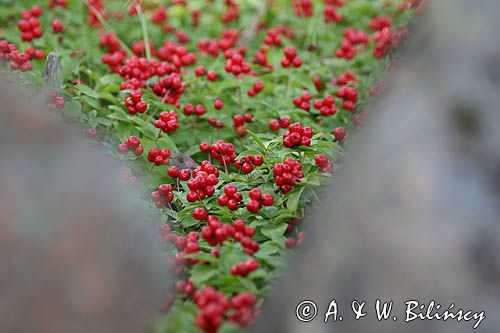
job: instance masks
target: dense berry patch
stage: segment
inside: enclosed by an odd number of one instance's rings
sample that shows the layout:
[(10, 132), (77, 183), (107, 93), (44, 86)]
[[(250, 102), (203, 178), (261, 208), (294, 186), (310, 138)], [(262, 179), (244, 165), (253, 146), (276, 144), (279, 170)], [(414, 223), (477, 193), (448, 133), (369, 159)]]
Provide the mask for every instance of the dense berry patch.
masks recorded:
[[(165, 319), (155, 325), (157, 332), (232, 332), (249, 326), (257, 316), (268, 286), (276, 277), (287, 253), (308, 238), (302, 222), (320, 197), (318, 193), (340, 167), (348, 140), (361, 126), (367, 114), (366, 101), (383, 87), (381, 76), (390, 64), (388, 55), (406, 34), (406, 25), (420, 0), (298, 0), (288, 1), (186, 0), (151, 1), (85, 0), (9, 1), (0, 12), (0, 71), (30, 86), (33, 96), (83, 132), (86, 140), (101, 143), (108, 153), (122, 161), (124, 180), (139, 188), (163, 239), (166, 260), (176, 274), (176, 281), (166, 281)], [(141, 223), (149, 223), (149, 215)]]

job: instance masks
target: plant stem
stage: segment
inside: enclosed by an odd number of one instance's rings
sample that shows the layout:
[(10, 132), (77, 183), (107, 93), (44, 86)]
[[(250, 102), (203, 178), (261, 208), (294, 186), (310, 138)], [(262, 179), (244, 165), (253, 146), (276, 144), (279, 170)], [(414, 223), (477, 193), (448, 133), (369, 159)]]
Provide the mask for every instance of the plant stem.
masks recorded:
[(147, 28), (147, 24), (144, 16), (141, 7), (138, 3), (135, 7), (137, 11), (138, 15), (141, 25), (145, 48), (146, 57), (148, 61), (151, 61), (152, 59), (150, 47), (149, 37)]

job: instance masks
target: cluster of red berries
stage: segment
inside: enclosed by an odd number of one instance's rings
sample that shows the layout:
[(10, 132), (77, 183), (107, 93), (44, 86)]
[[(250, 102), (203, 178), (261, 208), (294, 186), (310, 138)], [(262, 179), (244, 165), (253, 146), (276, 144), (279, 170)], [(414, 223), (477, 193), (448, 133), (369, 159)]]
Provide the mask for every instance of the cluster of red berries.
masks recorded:
[(59, 110), (63, 110), (65, 106), (65, 102), (64, 98), (59, 95), (58, 91), (54, 90), (52, 90), (47, 93), (48, 102), (47, 106), (52, 110), (56, 111)]
[(290, 119), (284, 116), (282, 116), (278, 119), (273, 119), (269, 121), (268, 126), (271, 130), (276, 131), (280, 129), (280, 128), (284, 129), (289, 127), (291, 123)]
[(161, 25), (166, 19), (167, 21), (168, 15), (167, 11), (164, 6), (159, 6), (151, 15), (151, 20), (154, 24)]
[(240, 136), (244, 136), (248, 133), (245, 127), (245, 123), (249, 123), (253, 121), (253, 118), (251, 114), (247, 113), (243, 115), (237, 114), (233, 116), (233, 126), (236, 130), (237, 134)]
[(280, 36), (284, 36), (288, 38), (293, 39), (294, 37), (294, 31), (284, 26), (280, 27), (272, 28), (268, 29), (264, 42), (265, 45), (272, 46), (281, 47), (282, 43), (281, 38)]
[(390, 29), (392, 25), (390, 18), (383, 16), (378, 16), (374, 18), (373, 18), (369, 25), (370, 29), (374, 30), (375, 31), (380, 31), (386, 28), (388, 28)]
[(332, 133), (334, 136), (334, 141), (337, 142), (341, 143), (344, 141), (346, 133), (346, 131), (344, 127), (338, 127), (334, 129)]
[(40, 38), (43, 34), (43, 30), (40, 26), (40, 22), (38, 17), (42, 15), (43, 11), (41, 7), (37, 6), (33, 6), (30, 10), (22, 10), (21, 14), (21, 18), (16, 25), (21, 32), (21, 39), (24, 41), (30, 41), (34, 39)]
[(238, 20), (240, 16), (239, 11), (239, 7), (237, 3), (233, 0), (225, 0), (227, 8), (223, 14), (221, 21), (225, 24), (229, 23), (230, 22)]
[(154, 126), (157, 128), (161, 129), (163, 133), (169, 133), (174, 131), (179, 128), (178, 119), (178, 113), (173, 110), (171, 111), (164, 111), (160, 113), (159, 118), (159, 119), (154, 122)]
[(303, 231), (299, 231), (301, 232), (298, 232), (296, 237), (288, 237), (285, 241), (285, 246), (290, 249), (296, 246), (296, 245), (300, 245), (304, 240), (305, 238), (305, 234)]
[(295, 48), (291, 47), (288, 47), (284, 49), (284, 58), (281, 59), (281, 65), (286, 68), (292, 65), (292, 66), (297, 68), (301, 66), (302, 64), (302, 59), (298, 56)]
[(128, 113), (133, 115), (139, 113), (143, 113), (147, 110), (148, 106), (146, 102), (142, 100), (142, 94), (143, 96), (142, 90), (138, 89), (130, 92), (129, 96), (125, 99), (125, 104), (128, 110)]
[(179, 107), (179, 103), (178, 101), (184, 91), (182, 79), (179, 74), (174, 72), (167, 77), (165, 77), (154, 83), (152, 87), (153, 92), (158, 96), (162, 97), (163, 102)]
[(199, 252), (199, 236), (197, 232), (189, 232), (187, 236), (185, 237), (180, 236), (172, 234), (170, 239), (174, 245), (175, 245), (179, 252), (175, 255), (174, 262), (176, 266), (176, 273), (182, 273), (183, 269), (186, 264), (196, 264), (200, 260), (191, 258), (186, 258), (186, 255)]
[(225, 67), (226, 72), (231, 73), (236, 76), (238, 76), (241, 74), (248, 74), (250, 71), (250, 67), (245, 61), (244, 57), (239, 53), (234, 53), (226, 60)]
[(338, 77), (334, 82), (336, 85), (341, 86), (349, 84), (351, 82), (356, 83), (358, 80), (354, 72), (350, 71), (346, 71), (346, 72), (338, 76)]
[(230, 270), (232, 275), (245, 277), (249, 275), (252, 272), (258, 269), (259, 265), (258, 261), (256, 259), (252, 258), (242, 262), (239, 262), (233, 265)]
[(305, 92), (302, 96), (294, 97), (293, 99), (293, 103), (295, 106), (300, 108), (306, 111), (309, 111), (310, 109), (310, 101), (312, 97), (310, 93), (309, 92)]
[(227, 319), (231, 322), (238, 325), (243, 328), (248, 327), (255, 319), (259, 314), (259, 310), (255, 309), (256, 303), (256, 296), (250, 292), (242, 292), (234, 296), (228, 301), (224, 294), (219, 292), (211, 286), (207, 286), (194, 294), (195, 302), (200, 310), (195, 319), (195, 325), (206, 333), (216, 333), (222, 324), (227, 311)]
[[(146, 46), (143, 40), (141, 40), (133, 42), (131, 49), (134, 54), (139, 57), (143, 57), (147, 52), (146, 51)], [(152, 43), (150, 41), (149, 46), (149, 51), (152, 53), (150, 54), (154, 54), (154, 47)]]
[[(251, 239), (254, 235), (255, 232), (253, 228), (245, 225), (244, 221), (240, 219), (235, 220), (232, 224), (224, 223), (218, 220), (218, 218), (212, 215), (206, 216), (207, 225), (202, 227), (201, 232), (202, 237), (206, 240), (209, 245), (214, 246), (228, 240), (232, 237), (242, 245), (245, 253), (252, 255), (259, 250), (259, 244), (255, 241)], [(219, 257), (218, 251), (213, 251), (212, 253), (215, 257)]]
[(313, 135), (311, 127), (307, 126), (303, 126), (298, 122), (297, 122), (290, 125), (287, 132), (283, 133), (283, 144), (289, 148), (297, 146), (310, 146), (311, 142), (312, 135)]
[(233, 238), (240, 243), (243, 247), (244, 252), (249, 255), (253, 255), (255, 253), (259, 250), (259, 243), (251, 239), (254, 236), (255, 232), (254, 228), (246, 225), (244, 221), (240, 219), (236, 219), (232, 224), (234, 231)]
[(236, 186), (232, 185), (226, 185), (224, 189), (224, 194), (222, 194), (218, 197), (217, 201), (220, 206), (225, 206), (229, 207), (227, 208), (234, 211), (238, 209), (239, 202), (243, 199), (242, 195), (238, 191)]
[(56, 7), (65, 8), (69, 7), (68, 6), (67, 0), (49, 0), (48, 4), (48, 8), (50, 9), (54, 9)]
[(268, 62), (267, 53), (267, 49), (262, 48), (262, 49), (257, 50), (254, 55), (252, 62), (253, 63), (272, 70), (274, 67), (270, 64)]
[(176, 288), (177, 292), (185, 295), (189, 297), (193, 297), (196, 291), (196, 289), (193, 283), (191, 278), (188, 278), (187, 281), (178, 281), (176, 284)]
[(259, 310), (255, 310), (256, 300), (256, 296), (249, 292), (241, 292), (233, 297), (230, 302), (232, 307), (235, 310), (227, 316), (229, 321), (234, 323), (244, 328), (252, 324), (255, 319), (259, 314)]
[(293, 0), (293, 5), (295, 13), (298, 16), (304, 16), (309, 17), (313, 15), (313, 4), (312, 0)]
[(342, 21), (342, 17), (337, 11), (335, 7), (335, 6), (330, 5), (326, 5), (324, 9), (324, 13), (323, 18), (325, 23), (338, 23)]
[(109, 51), (107, 52), (113, 53), (122, 50), (122, 48), (118, 39), (115, 35), (109, 32), (105, 33), (101, 34), (99, 40), (99, 45), (104, 48), (105, 48)]
[(207, 217), (207, 225), (202, 227), (201, 232), (202, 238), (206, 240), (209, 245), (214, 246), (218, 244), (222, 244), (223, 242), (227, 240), (234, 235), (235, 231), (232, 225), (228, 223), (224, 223), (220, 222), (216, 216), (211, 215)]
[(5, 59), (10, 61), (9, 65), (11, 70), (18, 70), (23, 72), (32, 71), (32, 64), (30, 60), (32, 58), (27, 54), (18, 52), (14, 44), (9, 44), (5, 41), (0, 41), (0, 59)]
[(217, 73), (214, 71), (206, 71), (206, 70), (203, 66), (199, 66), (195, 68), (195, 75), (198, 77), (206, 76), (209, 81), (215, 81), (217, 78)]
[[(44, 58), (45, 54), (44, 50), (40, 49), (36, 49), (32, 46), (28, 46), (25, 50), (25, 54), (29, 56), (30, 59), (34, 59), (35, 58), (40, 60)], [(1, 47), (0, 45), (0, 59), (1, 57)], [(1, 45), (1, 40), (0, 43)]]
[(354, 87), (347, 86), (343, 86), (341, 87), (340, 87), (336, 94), (336, 96), (342, 99), (343, 99), (342, 106), (345, 110), (355, 111), (356, 107), (357, 107), (358, 95), (357, 89)]
[(235, 152), (235, 148), (233, 144), (224, 142), (223, 140), (219, 140), (211, 145), (206, 142), (202, 142), (199, 146), (200, 150), (204, 152), (206, 151), (210, 152), (211, 156), (219, 161), (220, 165), (227, 165), (232, 164), (237, 156)]
[(302, 221), (298, 218), (294, 218), (287, 222), (287, 228), (285, 232), (287, 234), (293, 232), (296, 228), (301, 222)]
[(361, 30), (357, 30), (351, 27), (349, 27), (345, 29), (343, 34), (344, 38), (345, 39), (349, 41), (353, 44), (365, 44), (369, 43), (369, 37), (365, 32)]
[(251, 173), (253, 170), (254, 166), (260, 166), (264, 163), (263, 158), (261, 155), (248, 155), (244, 157), (243, 157), (238, 160), (235, 160), (234, 164), (237, 169), (242, 171), (247, 174)]
[(373, 51), (373, 56), (376, 58), (381, 58), (387, 54), (392, 46), (394, 42), (394, 34), (390, 28), (383, 28), (383, 29), (375, 32), (374, 37), (375, 43), (375, 47)]
[(185, 46), (175, 44), (173, 41), (166, 40), (163, 44), (157, 51), (156, 56), (161, 59), (167, 61), (175, 66), (176, 68), (180, 68), (184, 66), (188, 66), (192, 64), (196, 61), (196, 57), (194, 53), (189, 52)]
[(225, 312), (229, 309), (230, 305), (224, 294), (219, 292), (214, 288), (210, 286), (206, 286), (195, 293), (195, 302), (199, 309), (199, 311), (195, 319), (195, 325), (206, 333), (213, 333), (217, 332), (223, 321)]
[(214, 187), (219, 181), (218, 177), (219, 175), (219, 170), (213, 166), (210, 162), (206, 161), (203, 164), (192, 171), (192, 178), (188, 180), (187, 185), (189, 189), (188, 193), (186, 195), (187, 200), (190, 202), (194, 202), (198, 200), (203, 200), (206, 196), (211, 196), (216, 192)]
[(215, 57), (219, 56), (219, 51), (226, 51), (235, 46), (238, 40), (239, 40), (240, 34), (238, 30), (233, 28), (225, 29), (221, 34), (221, 38), (212, 40), (205, 38), (200, 39), (198, 43), (198, 52), (202, 54), (206, 54)]
[[(178, 42), (182, 44), (186, 44), (191, 40), (190, 38), (184, 31), (180, 30), (176, 30), (175, 33), (176, 38)], [(195, 60), (195, 58), (191, 58), (194, 60)]]
[(194, 114), (200, 116), (204, 115), (206, 112), (206, 110), (203, 105), (199, 104), (195, 106), (192, 104), (189, 103), (185, 105), (183, 109), (183, 113), (188, 116)]
[(209, 117), (208, 120), (208, 122), (210, 125), (220, 129), (220, 127), (221, 129), (224, 125), (223, 121), (214, 117)]
[(340, 58), (351, 59), (356, 55), (357, 51), (356, 44), (366, 44), (369, 42), (369, 38), (367, 34), (363, 31), (352, 28), (346, 28), (343, 35), (344, 37), (339, 48), (336, 52), (336, 57)]
[(326, 155), (322, 154), (319, 154), (315, 156), (315, 162), (318, 167), (322, 173), (333, 173), (333, 162), (329, 161), (328, 157)]
[(279, 163), (275, 164), (273, 169), (273, 173), (275, 180), (276, 185), (280, 187), (281, 192), (285, 194), (291, 191), (293, 185), (300, 181), (300, 179), (304, 177), (304, 175), (301, 170), (302, 170), (302, 165), (291, 157), (285, 159), (283, 163)]
[(334, 104), (334, 97), (330, 95), (326, 95), (321, 101), (321, 99), (315, 100), (313, 105), (315, 109), (319, 110), (321, 115), (324, 116), (332, 116), (336, 114), (337, 112), (337, 108)]
[[(86, 0), (87, 14), (87, 24), (90, 26), (96, 27), (100, 27), (101, 26), (101, 22), (99, 16), (105, 19), (107, 15), (104, 11), (104, 5), (103, 0)], [(58, 1), (61, 2), (61, 0)]]
[[(116, 73), (119, 73), (122, 67), (124, 60), (126, 57), (126, 52), (122, 50), (118, 51), (111, 53), (106, 53), (102, 55), (101, 60), (104, 64), (108, 65), (111, 70)], [(140, 87), (145, 87), (145, 82), (137, 80), (137, 78), (133, 78), (133, 80), (137, 81), (137, 84), (131, 85), (126, 84), (120, 89), (136, 89)]]
[(262, 91), (264, 87), (263, 82), (259, 80), (259, 81), (254, 82), (253, 87), (248, 89), (247, 91), (247, 95), (250, 97), (254, 97), (254, 96)]
[(139, 139), (137, 136), (130, 136), (129, 138), (122, 143), (118, 145), (118, 152), (121, 154), (125, 154), (129, 151), (133, 151), (136, 156), (140, 156), (144, 152), (144, 148), (143, 148)]
[(165, 61), (157, 61), (159, 60), (148, 61), (146, 58), (133, 56), (133, 57), (128, 58), (122, 66), (118, 68), (118, 74), (123, 77), (126, 81), (134, 78), (140, 81), (145, 81), (154, 76), (162, 77), (168, 74), (175, 72), (175, 69), (171, 65), (171, 64)]
[(271, 46), (281, 47), (282, 43), (280, 36), (281, 31), (279, 29), (275, 28), (272, 28), (268, 30), (266, 36), (264, 40), (264, 44)]
[(173, 189), (172, 185), (168, 184), (160, 184), (157, 189), (151, 193), (150, 197), (151, 199), (155, 204), (157, 208), (162, 208), (168, 206), (169, 203), (173, 201), (174, 197), (173, 193)]
[(256, 213), (261, 209), (261, 205), (266, 206), (272, 206), (274, 202), (274, 198), (272, 194), (262, 194), (261, 190), (257, 188), (253, 188), (253, 189), (249, 191), (249, 196), (250, 200), (246, 205), (247, 210), (252, 213)]
[(191, 173), (189, 169), (184, 169), (180, 170), (177, 166), (170, 166), (167, 171), (167, 174), (171, 177), (175, 179), (175, 178), (179, 178), (180, 180), (185, 181), (189, 180)]
[(149, 162), (153, 163), (158, 166), (159, 165), (168, 165), (169, 158), (171, 157), (171, 152), (170, 150), (166, 148), (160, 149), (156, 147), (152, 147), (148, 152), (148, 157), (147, 157)]
[(64, 29), (64, 27), (62, 21), (56, 19), (52, 21), (52, 28), (54, 33), (62, 33)]

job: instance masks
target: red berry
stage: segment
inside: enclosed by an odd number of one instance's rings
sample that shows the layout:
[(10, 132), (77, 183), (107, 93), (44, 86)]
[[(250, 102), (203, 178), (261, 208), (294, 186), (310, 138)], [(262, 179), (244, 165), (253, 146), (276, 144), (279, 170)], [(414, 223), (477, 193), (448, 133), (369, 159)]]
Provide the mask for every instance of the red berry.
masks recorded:
[(192, 216), (196, 219), (202, 221), (207, 219), (208, 214), (205, 208), (199, 207), (198, 207), (194, 209)]
[(262, 195), (261, 190), (257, 188), (254, 188), (249, 191), (249, 197), (254, 200), (260, 200), (260, 199)]
[(327, 166), (329, 161), (327, 156), (323, 154), (319, 154), (315, 156), (315, 161), (317, 166), (321, 168), (323, 168)]
[(217, 73), (213, 71), (208, 71), (206, 75), (208, 80), (211, 81), (215, 81), (217, 78)]
[(207, 142), (203, 142), (199, 144), (199, 147), (200, 151), (204, 152), (209, 150), (210, 148), (210, 144)]
[(214, 107), (218, 110), (222, 109), (224, 105), (223, 101), (221, 99), (217, 98), (214, 102)]
[(232, 185), (228, 185), (224, 188), (224, 192), (227, 196), (231, 197), (233, 196), (237, 193), (237, 189), (236, 186)]
[(179, 173), (179, 179), (185, 181), (189, 179), (190, 177), (190, 171), (187, 169), (182, 169)]
[(52, 28), (54, 33), (58, 33), (63, 31), (63, 24), (59, 19), (58, 21), (57, 19), (52, 22)]
[(167, 173), (170, 177), (175, 178), (179, 177), (179, 175), (180, 171), (179, 171), (178, 167), (174, 166), (170, 166), (168, 170), (167, 169)]
[(341, 127), (338, 127), (334, 129), (333, 134), (335, 138), (335, 142), (336, 141), (342, 142), (344, 140), (346, 132), (345, 128)]
[(197, 77), (201, 77), (201, 76), (205, 75), (206, 71), (204, 67), (202, 66), (197, 66), (195, 70), (195, 74)]
[(280, 128), (280, 124), (278, 120), (277, 119), (273, 119), (269, 121), (268, 125), (271, 130), (276, 131)]
[(272, 194), (263, 194), (261, 200), (262, 205), (265, 206), (272, 206), (274, 202), (274, 198)]
[(261, 207), (259, 202), (255, 200), (252, 200), (248, 202), (246, 206), (248, 211), (252, 213), (255, 213), (259, 211)]

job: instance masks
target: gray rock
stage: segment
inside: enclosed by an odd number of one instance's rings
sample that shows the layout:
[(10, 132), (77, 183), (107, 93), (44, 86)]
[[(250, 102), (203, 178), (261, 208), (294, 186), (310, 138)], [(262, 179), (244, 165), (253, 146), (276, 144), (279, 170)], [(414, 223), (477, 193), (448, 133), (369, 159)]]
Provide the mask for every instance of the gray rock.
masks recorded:
[[(263, 308), (263, 315), (253, 332), (276, 332), (472, 332), (477, 320), (461, 321), (416, 320), (405, 322), (406, 301), (415, 300), (428, 304), (432, 299), (441, 305), (441, 313), (454, 303), (454, 312), (459, 309), (485, 311), (485, 317), (475, 332), (498, 332), (500, 324), (500, 179), (500, 22), (497, 17), (500, 12), (500, 2), (492, 0), (442, 0), (429, 2), (428, 12), (416, 22), (409, 43), (398, 59), (390, 78), (386, 95), (379, 98), (361, 134), (355, 138), (344, 166), (322, 207), (310, 222), (306, 244), (290, 259), (290, 267)], [(296, 307), (303, 299), (317, 302), (318, 316), (310, 323), (301, 323), (295, 316)], [(379, 322), (375, 316), (375, 300), (394, 301), (393, 312), (389, 320)], [(329, 303), (335, 298), (343, 322), (323, 322)], [(350, 306), (353, 300), (366, 301), (366, 317), (356, 320)]]
[(47, 111), (40, 108), (36, 109), (18, 97), (26, 95), (0, 82), (0, 332), (80, 333), (145, 332), (161, 305), (166, 288), (167, 268), (163, 259), (157, 231), (146, 210), (138, 202), (139, 194), (133, 192), (119, 178), (118, 165), (72, 135)]

